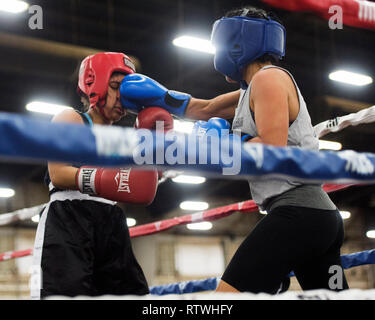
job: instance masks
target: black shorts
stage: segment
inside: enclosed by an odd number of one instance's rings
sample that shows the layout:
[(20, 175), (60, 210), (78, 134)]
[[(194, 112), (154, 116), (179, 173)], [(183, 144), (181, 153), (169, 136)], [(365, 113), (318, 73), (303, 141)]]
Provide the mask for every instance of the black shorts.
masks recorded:
[[(338, 290), (347, 289), (348, 285), (341, 265), (340, 250), (344, 237), (344, 232), (342, 219), (338, 210), (325, 210), (288, 206), (282, 206), (276, 208), (267, 214), (256, 226), (240, 246), (230, 262), (221, 279), (241, 292), (263, 293), (275, 294), (280, 290), (280, 286), (285, 280), (293, 270), (303, 290), (322, 289)], [(338, 269), (343, 277), (339, 279)]]
[(124, 213), (118, 206), (91, 200), (66, 200), (49, 203), (43, 212), (38, 227), (37, 236), (35, 241), (33, 273), (39, 262), (41, 269), (41, 282), (38, 290), (37, 283), (31, 281), (32, 298), (37, 299), (53, 295), (74, 296), (80, 295), (93, 296), (109, 294), (116, 295), (143, 295), (149, 293), (148, 285), (142, 270), (134, 256)]

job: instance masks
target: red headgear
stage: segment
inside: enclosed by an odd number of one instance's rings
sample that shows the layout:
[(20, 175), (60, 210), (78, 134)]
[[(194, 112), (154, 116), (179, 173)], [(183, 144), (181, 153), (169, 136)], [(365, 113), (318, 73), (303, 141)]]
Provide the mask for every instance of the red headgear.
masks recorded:
[(110, 52), (104, 52), (89, 56), (84, 59), (81, 64), (79, 73), (78, 86), (77, 90), (79, 94), (83, 93), (89, 98), (90, 107), (96, 107), (94, 106), (103, 107), (105, 104), (105, 100), (111, 75), (115, 72), (121, 72), (127, 74), (135, 73), (135, 66), (129, 57), (122, 53)]

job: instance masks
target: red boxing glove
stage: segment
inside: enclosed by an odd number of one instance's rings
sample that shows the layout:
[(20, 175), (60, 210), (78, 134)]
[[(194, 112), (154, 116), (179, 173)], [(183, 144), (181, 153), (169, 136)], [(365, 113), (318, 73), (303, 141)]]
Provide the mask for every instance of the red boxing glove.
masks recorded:
[(132, 168), (103, 168), (83, 166), (78, 170), (76, 178), (76, 183), (79, 190), (83, 193), (95, 196), (96, 195), (110, 200), (128, 203), (141, 204), (149, 205), (155, 198), (158, 182), (158, 173), (154, 170), (139, 171)]
[[(152, 130), (156, 130), (156, 121), (163, 121), (163, 126), (162, 128), (164, 132), (166, 132), (173, 129), (174, 121), (173, 123), (173, 118), (169, 112), (162, 108), (158, 107), (149, 107), (144, 109), (138, 113), (137, 120), (136, 118), (135, 128), (139, 129), (140, 128), (144, 128)], [(158, 179), (162, 179), (163, 175), (163, 171), (158, 171)]]
[(137, 120), (136, 118), (135, 128), (139, 129), (140, 128), (144, 128), (152, 130), (156, 130), (156, 121), (164, 122), (163, 127), (164, 132), (166, 132), (173, 129), (173, 118), (169, 112), (162, 108), (158, 107), (149, 107), (144, 109), (138, 113)]

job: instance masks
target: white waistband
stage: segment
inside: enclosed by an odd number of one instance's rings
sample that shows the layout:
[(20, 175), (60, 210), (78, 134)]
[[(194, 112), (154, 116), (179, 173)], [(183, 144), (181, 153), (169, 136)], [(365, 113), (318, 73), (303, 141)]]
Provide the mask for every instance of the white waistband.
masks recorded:
[(111, 201), (104, 198), (91, 196), (87, 194), (84, 194), (79, 191), (73, 190), (66, 190), (62, 191), (57, 191), (50, 195), (50, 202), (56, 201), (73, 200), (88, 200), (100, 202), (108, 204), (114, 205), (118, 202)]

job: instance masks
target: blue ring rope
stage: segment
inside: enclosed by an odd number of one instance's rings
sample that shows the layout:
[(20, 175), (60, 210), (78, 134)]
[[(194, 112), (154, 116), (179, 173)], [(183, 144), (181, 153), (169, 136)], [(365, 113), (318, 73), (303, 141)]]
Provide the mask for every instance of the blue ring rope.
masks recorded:
[[(180, 282), (170, 284), (157, 286), (153, 286), (149, 288), (151, 294), (154, 295), (181, 294), (193, 293), (207, 291), (211, 291), (215, 290), (220, 280), (220, 277), (213, 277), (205, 279)], [(341, 256), (342, 266), (345, 269), (347, 269), (358, 266), (371, 264), (375, 264), (375, 249), (364, 251), (355, 253), (343, 255)], [(294, 276), (294, 273), (289, 274), (290, 277)]]
[[(140, 156), (143, 150), (140, 146), (141, 130), (108, 126), (97, 126), (90, 127), (75, 124), (53, 123), (42, 121), (19, 115), (4, 113), (0, 113), (0, 156), (19, 160), (44, 162), (49, 161), (67, 162), (79, 165), (118, 166), (135, 166), (141, 164), (135, 160), (135, 156)], [(284, 148), (252, 143), (241, 143), (240, 138), (234, 138), (227, 148), (230, 154), (240, 153), (240, 167), (239, 172), (229, 177), (244, 179), (292, 178), (296, 181), (322, 183), (326, 182), (345, 183), (375, 183), (375, 154), (367, 153), (359, 153), (348, 150), (336, 152), (332, 151), (314, 151), (291, 147)], [(223, 175), (223, 171), (231, 166), (220, 153), (219, 163), (215, 163), (214, 159), (210, 156), (218, 147), (207, 140), (201, 140), (195, 135), (174, 134), (174, 141), (162, 136), (162, 141), (155, 132), (145, 145), (151, 148), (152, 155), (151, 160), (146, 166), (156, 165), (161, 169), (172, 169), (203, 173), (207, 175)], [(175, 164), (166, 159), (172, 148), (182, 151), (182, 163), (177, 158)], [(193, 139), (193, 144), (198, 145), (201, 149), (194, 155), (188, 147), (188, 139)], [(199, 163), (200, 150), (207, 155), (207, 163)], [(163, 156), (161, 163), (157, 158), (158, 154)], [(222, 151), (226, 148), (223, 144)]]

